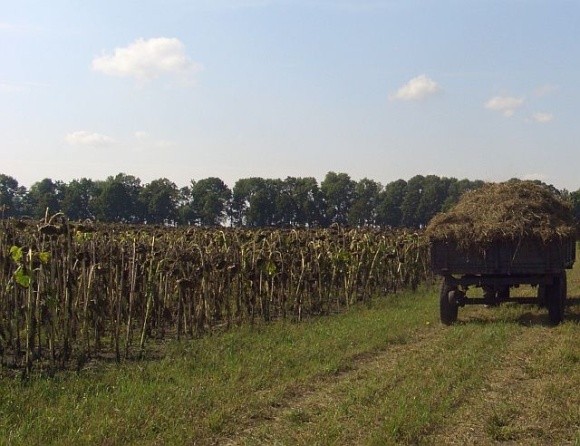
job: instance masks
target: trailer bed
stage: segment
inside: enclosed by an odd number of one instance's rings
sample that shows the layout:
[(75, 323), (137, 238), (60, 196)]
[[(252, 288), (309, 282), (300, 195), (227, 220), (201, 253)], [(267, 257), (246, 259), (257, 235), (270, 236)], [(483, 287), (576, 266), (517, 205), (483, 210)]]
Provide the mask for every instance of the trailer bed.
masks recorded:
[(523, 240), (518, 242), (496, 243), (483, 250), (466, 251), (459, 248), (455, 243), (435, 241), (431, 244), (431, 263), (433, 271), (440, 275), (527, 275), (556, 273), (564, 269), (572, 268), (575, 258), (575, 241), (571, 239), (564, 239), (546, 244), (533, 240)]

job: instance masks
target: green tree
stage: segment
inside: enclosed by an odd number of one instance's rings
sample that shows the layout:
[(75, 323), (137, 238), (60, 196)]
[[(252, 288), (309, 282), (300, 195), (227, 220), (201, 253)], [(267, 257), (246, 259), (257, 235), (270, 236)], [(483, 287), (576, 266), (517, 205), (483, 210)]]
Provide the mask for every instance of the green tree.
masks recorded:
[[(288, 206), (285, 210), (285, 223), (292, 226), (318, 226), (322, 223), (324, 203), (322, 195), (316, 179), (312, 177), (305, 177), (301, 178), (293, 177), (287, 177), (282, 184), (282, 189), (288, 198), (286, 201)], [(278, 205), (283, 207), (283, 202)]]
[(74, 180), (64, 186), (61, 206), (63, 211), (67, 217), (73, 220), (81, 220), (94, 218), (94, 214), (91, 208), (92, 205), (97, 196), (97, 186), (92, 180), (85, 178), (78, 180)]
[(263, 227), (270, 226), (277, 224), (279, 220), (278, 209), (276, 203), (277, 198), (281, 188), (281, 180), (264, 179), (257, 177), (238, 180), (234, 186), (233, 190), (232, 209), (232, 224), (239, 226)]
[(580, 222), (580, 189), (576, 190), (578, 191), (570, 192), (569, 197), (572, 207), (572, 211), (577, 222)]
[(250, 205), (250, 199), (253, 192), (257, 186), (257, 184), (264, 180), (261, 178), (254, 177), (252, 178), (245, 178), (237, 180), (232, 190), (232, 199), (230, 207), (230, 221), (232, 226), (244, 226), (246, 222), (246, 212)]
[(197, 217), (194, 210), (191, 195), (191, 186), (186, 186), (179, 189), (178, 193), (177, 204), (177, 219), (180, 224), (185, 224), (187, 225), (195, 223), (197, 221)]
[(161, 178), (152, 181), (144, 186), (140, 191), (140, 195), (139, 200), (140, 202), (144, 220), (150, 223), (160, 223), (169, 222), (175, 220), (177, 213), (178, 188), (175, 184), (166, 178)]
[(227, 215), (228, 207), (232, 193), (228, 186), (220, 179), (216, 177), (210, 177), (197, 181), (191, 180), (191, 185), (186, 191), (189, 195), (189, 201), (185, 204), (187, 205), (191, 216), (196, 223), (206, 226), (216, 226), (222, 224)]
[(379, 225), (391, 227), (402, 227), (402, 212), (401, 208), (405, 195), (407, 187), (407, 181), (400, 179), (386, 185), (379, 195), (377, 207), (377, 221)]
[(431, 219), (435, 215), (441, 211), (447, 197), (449, 187), (451, 180), (444, 177), (443, 178), (433, 175), (428, 175), (423, 179), (421, 196), (417, 208), (415, 216), (416, 220), (415, 226), (425, 226)]
[(139, 179), (131, 175), (127, 175), (123, 173), (119, 173), (118, 175), (109, 177), (103, 182), (99, 184), (99, 193), (96, 205), (96, 216), (101, 220), (112, 222), (129, 222), (134, 223), (142, 220), (143, 210), (139, 199), (142, 187)]
[(420, 203), (423, 192), (425, 177), (421, 175), (416, 175), (408, 181), (405, 193), (401, 207), (401, 221), (403, 226), (411, 228), (414, 227), (419, 227), (422, 222), (418, 213)]
[(355, 183), (348, 174), (342, 173), (328, 172), (320, 186), (325, 202), (325, 215), (327, 224), (337, 223), (340, 224), (347, 224), (349, 211), (354, 197)]
[(373, 226), (377, 224), (377, 212), (379, 197), (382, 188), (381, 184), (368, 178), (364, 178), (356, 183), (354, 190), (353, 199), (348, 216), (348, 221), (350, 225), (357, 226)]
[(14, 178), (4, 174), (0, 174), (0, 216), (5, 217), (13, 217), (19, 215), (21, 212), (22, 200), (26, 193), (26, 188), (19, 186), (18, 181)]
[(47, 213), (51, 215), (61, 211), (61, 204), (64, 188), (64, 183), (47, 178), (33, 184), (28, 192), (26, 199), (26, 213), (36, 218), (43, 218)]

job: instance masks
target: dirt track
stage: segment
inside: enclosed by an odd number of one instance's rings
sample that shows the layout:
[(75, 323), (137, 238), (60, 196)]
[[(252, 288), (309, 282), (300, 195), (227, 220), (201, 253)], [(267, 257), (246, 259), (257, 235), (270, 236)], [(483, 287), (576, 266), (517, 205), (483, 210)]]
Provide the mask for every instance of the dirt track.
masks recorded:
[[(292, 388), (266, 412), (250, 419), (236, 435), (219, 442), (232, 445), (253, 444), (478, 444), (577, 444), (580, 438), (580, 395), (577, 391), (578, 387), (580, 349), (576, 341), (580, 306), (569, 311), (569, 322), (559, 327), (549, 327), (543, 311), (514, 309), (502, 310), (477, 307), (462, 310), (458, 326), (449, 328), (438, 325), (428, 325), (416, 331), (405, 342), (386, 345), (384, 349), (364, 354), (352, 359), (347, 366), (333, 374), (322, 376), (307, 385)], [(423, 406), (443, 411), (441, 416), (425, 417), (424, 425), (417, 427), (413, 418), (420, 417)], [(468, 380), (476, 374), (481, 374), (473, 383)], [(450, 383), (445, 382), (446, 372), (450, 375)]]
[(338, 405), (344, 397), (344, 389), (357, 385), (364, 380), (394, 371), (402, 356), (413, 355), (425, 350), (444, 332), (440, 330), (426, 330), (415, 334), (409, 343), (390, 345), (387, 349), (372, 353), (365, 354), (353, 359), (349, 367), (338, 371), (331, 375), (325, 375), (308, 387), (295, 388), (265, 417), (250, 426), (235, 439), (229, 441), (229, 445), (240, 445), (254, 442), (276, 444), (277, 436), (288, 427), (288, 421), (301, 416), (311, 417), (305, 414), (319, 414)]
[[(574, 348), (578, 354), (578, 347), (574, 347), (573, 336), (554, 336), (560, 329), (538, 324), (530, 326), (523, 327), (502, 354), (501, 361), (494, 365), (487, 377), (465, 402), (459, 406), (453, 417), (454, 421), (443, 426), (431, 435), (426, 442), (434, 444), (474, 445), (491, 444), (543, 444), (547, 445), (568, 443), (573, 445), (575, 429), (577, 441), (580, 426), (563, 422), (558, 416), (562, 411), (564, 405), (580, 407), (580, 396), (577, 392), (579, 382), (566, 374), (562, 367), (561, 353), (568, 348)], [(576, 410), (576, 423), (580, 420)]]

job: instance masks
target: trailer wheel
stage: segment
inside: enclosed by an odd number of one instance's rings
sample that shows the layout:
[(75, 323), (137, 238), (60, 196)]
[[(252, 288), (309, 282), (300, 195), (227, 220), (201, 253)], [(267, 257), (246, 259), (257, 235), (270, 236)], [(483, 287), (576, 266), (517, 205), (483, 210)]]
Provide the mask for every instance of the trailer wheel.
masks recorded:
[(448, 279), (444, 278), (442, 283), (440, 295), (440, 319), (443, 324), (450, 325), (456, 322), (458, 314), (458, 306), (456, 293), (458, 292), (457, 287), (451, 285)]
[(552, 285), (546, 286), (545, 295), (550, 322), (557, 325), (564, 320), (564, 313), (567, 295), (567, 280), (565, 270), (556, 276), (555, 275)]
[(538, 306), (542, 308), (547, 307), (547, 301), (546, 296), (547, 286), (542, 284), (538, 286), (537, 298), (538, 296)]

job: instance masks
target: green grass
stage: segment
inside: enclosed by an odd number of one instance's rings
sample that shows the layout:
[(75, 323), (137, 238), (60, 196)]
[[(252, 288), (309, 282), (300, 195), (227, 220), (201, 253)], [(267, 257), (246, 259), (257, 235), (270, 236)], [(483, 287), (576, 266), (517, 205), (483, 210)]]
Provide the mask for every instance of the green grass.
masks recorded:
[(299, 324), (283, 323), (244, 328), (190, 342), (172, 343), (165, 346), (166, 355), (162, 360), (127, 363), (122, 366), (99, 364), (79, 373), (63, 373), (51, 378), (34, 378), (27, 382), (5, 378), (0, 383), (0, 437), (13, 444), (112, 444), (208, 442), (214, 437), (231, 435), (241, 426), (265, 414), (277, 403), (322, 377), (349, 367), (352, 358), (363, 352), (367, 353), (383, 349), (390, 344), (405, 342), (417, 327), (435, 323), (436, 309), (432, 300), (420, 293), (402, 294), (377, 301), (371, 306), (358, 307), (349, 313)]
[[(164, 354), (162, 359), (125, 363), (120, 366), (103, 362), (90, 364), (79, 373), (64, 372), (50, 378), (37, 376), (27, 381), (7, 377), (0, 379), (0, 444), (116, 445), (135, 444), (437, 444), (487, 444), (504, 441), (526, 444), (580, 444), (580, 383), (579, 307), (570, 308), (568, 321), (554, 328), (547, 323), (546, 311), (529, 306), (505, 305), (498, 308), (468, 307), (459, 310), (459, 323), (448, 328), (438, 323), (437, 285), (372, 301), (371, 305), (357, 306), (347, 313), (297, 324), (279, 323), (240, 328), (193, 341), (175, 342), (157, 346)], [(580, 297), (580, 268), (569, 273), (569, 295)]]

